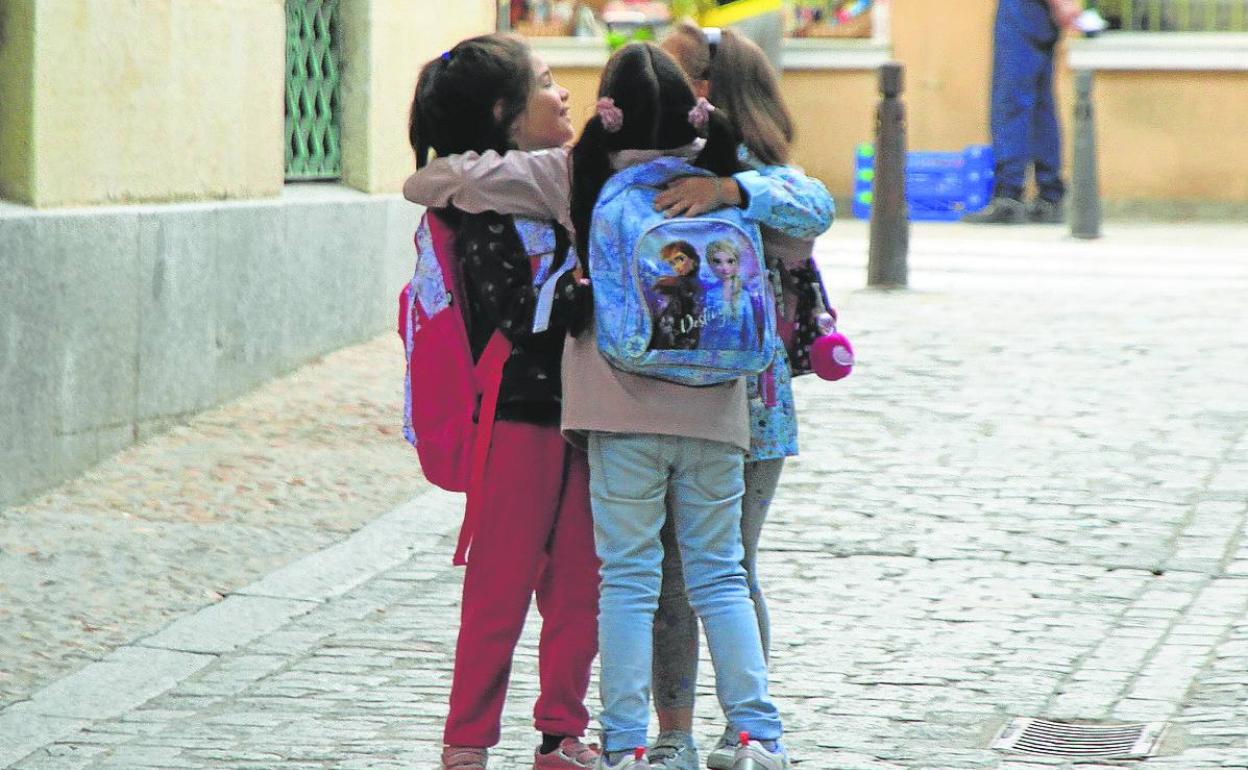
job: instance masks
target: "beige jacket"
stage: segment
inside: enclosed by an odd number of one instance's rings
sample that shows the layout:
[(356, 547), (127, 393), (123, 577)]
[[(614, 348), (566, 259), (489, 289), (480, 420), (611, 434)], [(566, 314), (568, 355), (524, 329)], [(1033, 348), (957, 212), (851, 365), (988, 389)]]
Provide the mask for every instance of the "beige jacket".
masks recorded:
[(714, 386), (693, 387), (626, 373), (611, 366), (598, 351), (596, 329), (591, 327), (580, 336), (568, 339), (563, 352), (563, 396), (562, 427), (565, 437), (579, 446), (584, 446), (584, 436), (587, 431), (659, 434), (690, 437), (733, 444), (745, 451), (750, 448), (747, 397), (744, 379)]

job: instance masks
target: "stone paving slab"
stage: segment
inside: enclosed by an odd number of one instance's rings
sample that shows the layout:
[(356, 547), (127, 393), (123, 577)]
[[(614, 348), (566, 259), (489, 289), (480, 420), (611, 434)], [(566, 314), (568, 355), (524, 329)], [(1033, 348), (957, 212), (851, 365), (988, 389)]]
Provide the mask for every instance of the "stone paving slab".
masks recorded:
[[(759, 557), (774, 625), (773, 682), (797, 768), (916, 770), (1146, 767), (1179, 770), (1248, 766), (1248, 705), (1242, 675), (1248, 667), (1248, 473), (1248, 372), (1242, 340), (1248, 339), (1248, 230), (1231, 228), (1114, 227), (1104, 242), (1071, 242), (1052, 229), (982, 230), (960, 227), (916, 227), (911, 292), (863, 292), (863, 228), (840, 225), (819, 246), (836, 304), (861, 356), (856, 374), (841, 383), (798, 382), (804, 454), (787, 467)], [(236, 595), (310, 602), (308, 610), (222, 654), (139, 705), (89, 721), (56, 723), (57, 738), (10, 765), (21, 770), (40, 768), (410, 768), (435, 766), (454, 643), (460, 573), (449, 564), (456, 518), (449, 495), (435, 525), (412, 538), (408, 557), (383, 556), (371, 578), (355, 573), (274, 594), (247, 588)], [(1170, 720), (1162, 756), (1141, 763), (1071, 762), (997, 753), (988, 747), (995, 732), (1015, 715), (1088, 720)], [(533, 740), (528, 713), (536, 693), (536, 618), (518, 650), (497, 767), (528, 767)], [(706, 659), (698, 706), (698, 733), (709, 740), (720, 728)]]

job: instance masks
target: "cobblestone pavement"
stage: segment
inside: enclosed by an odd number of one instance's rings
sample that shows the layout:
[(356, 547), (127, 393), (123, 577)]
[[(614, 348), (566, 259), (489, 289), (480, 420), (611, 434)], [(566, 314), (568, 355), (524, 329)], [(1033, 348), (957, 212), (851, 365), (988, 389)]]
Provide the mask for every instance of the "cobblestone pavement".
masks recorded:
[[(844, 222), (819, 244), (836, 303), (861, 357), (857, 372), (843, 383), (799, 382), (804, 454), (788, 467), (763, 541), (762, 567), (774, 624), (773, 686), (798, 766), (824, 770), (1033, 770), (1066, 764), (987, 749), (995, 732), (1012, 716), (1171, 721), (1161, 754), (1143, 766), (1175, 770), (1248, 766), (1248, 348), (1248, 228), (1117, 225), (1102, 242), (1073, 242), (1054, 229), (923, 226), (913, 232), (912, 292), (863, 292), (865, 228)], [(290, 565), (147, 637), (160, 621), (205, 600), (197, 584), (112, 641), (138, 640), (0, 712), (0, 765), (26, 770), (174, 768), (434, 768), (451, 662), (460, 573), (448, 565), (458, 510), (454, 496), (425, 491), (343, 542)], [(305, 410), (320, 426), (345, 420), (363, 448), (348, 465), (337, 434), (311, 428), (285, 435), (323, 450), (238, 466), (232, 484), (248, 485), (260, 470), (282, 497), (290, 477), (316, 479), (329, 501), (324, 507), (236, 502), (220, 481), (198, 480), (200, 516), (223, 519), (224, 544), (121, 559), (143, 561), (156, 586), (178, 585), (158, 558), (209, 565), (226, 553), (258, 574), (394, 507), (384, 493), (421, 490), (371, 435), (394, 420), (373, 407), (393, 398), (351, 378), (376, 373), (364, 365), (307, 369), (300, 376), (340, 379), (324, 404), (310, 386)], [(36, 527), (68, 508), (75, 523), (41, 536), (48, 555), (69, 537), (87, 581), (99, 584), (108, 607), (110, 554), (96, 546), (108, 528), (75, 534), (82, 499), (116, 499), (113, 518), (142, 507), (159, 526), (190, 515), (174, 503), (184, 470), (214, 468), (213, 449), (190, 440), (195, 428), (167, 439), (200, 464), (164, 462), (139, 449), (53, 497), (18, 511)], [(533, 741), (528, 715), (536, 688), (534, 622), (518, 653), (498, 767), (526, 767)], [(342, 360), (391, 368), (389, 340), (342, 353)], [(708, 739), (719, 730), (712, 690), (702, 683), (698, 733)], [(282, 384), (266, 404), (280, 423), (288, 417)], [(44, 596), (51, 604), (74, 599), (68, 587)], [(1119, 766), (1103, 760), (1078, 766), (1095, 770)], [(31, 581), (22, 596), (49, 590)]]
[(24, 506), (0, 511), (0, 707), (29, 696), (36, 687), (78, 668), (119, 645), (157, 631), (175, 617), (215, 601), (300, 556), (321, 549), (423, 489), (417, 463), (398, 433), (397, 410), (401, 408), (401, 354), (397, 337), (389, 335), (364, 345), (341, 351), (109, 460), (89, 473)]

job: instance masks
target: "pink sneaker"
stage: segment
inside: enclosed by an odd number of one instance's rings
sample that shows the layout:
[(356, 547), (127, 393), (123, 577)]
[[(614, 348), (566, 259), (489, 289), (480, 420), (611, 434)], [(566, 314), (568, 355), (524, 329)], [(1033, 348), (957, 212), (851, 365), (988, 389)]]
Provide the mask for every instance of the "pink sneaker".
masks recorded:
[(441, 757), (441, 770), (487, 770), (488, 750), (484, 748), (470, 747), (444, 746)]
[(568, 737), (563, 739), (557, 749), (547, 754), (535, 751), (533, 770), (557, 770), (584, 769), (591, 768), (600, 754), (597, 744), (586, 745), (576, 737)]

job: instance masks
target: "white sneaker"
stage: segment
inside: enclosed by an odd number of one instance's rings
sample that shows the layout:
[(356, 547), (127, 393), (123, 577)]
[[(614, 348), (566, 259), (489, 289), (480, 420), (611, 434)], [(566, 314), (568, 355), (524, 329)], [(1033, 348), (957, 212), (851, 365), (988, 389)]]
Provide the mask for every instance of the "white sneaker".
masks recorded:
[(790, 770), (790, 764), (788, 756), (782, 745), (777, 744), (777, 752), (772, 752), (765, 748), (760, 742), (752, 740), (737, 747), (732, 765), (729, 770)]

